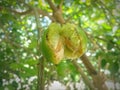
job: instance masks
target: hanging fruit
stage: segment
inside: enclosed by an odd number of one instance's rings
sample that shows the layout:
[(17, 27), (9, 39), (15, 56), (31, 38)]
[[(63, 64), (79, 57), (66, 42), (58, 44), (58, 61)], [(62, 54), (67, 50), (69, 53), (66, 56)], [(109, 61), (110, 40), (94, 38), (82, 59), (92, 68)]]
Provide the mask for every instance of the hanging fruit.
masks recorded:
[(86, 50), (87, 46), (87, 38), (84, 32), (77, 27), (76, 25), (69, 23), (68, 23), (61, 25), (57, 23), (52, 23), (48, 28), (48, 29), (44, 31), (44, 33), (42, 37), (41, 44), (41, 48), (42, 52), (46, 59), (51, 61), (55, 64), (59, 64), (61, 60), (66, 59), (76, 59), (80, 57)]
[(63, 41), (64, 47), (64, 56), (68, 59), (74, 59), (78, 58), (83, 55), (83, 54), (86, 50), (87, 46), (87, 38), (85, 34), (81, 29), (80, 31), (80, 27), (79, 29), (76, 25), (68, 23), (64, 25), (63, 26), (61, 32), (61, 36)]

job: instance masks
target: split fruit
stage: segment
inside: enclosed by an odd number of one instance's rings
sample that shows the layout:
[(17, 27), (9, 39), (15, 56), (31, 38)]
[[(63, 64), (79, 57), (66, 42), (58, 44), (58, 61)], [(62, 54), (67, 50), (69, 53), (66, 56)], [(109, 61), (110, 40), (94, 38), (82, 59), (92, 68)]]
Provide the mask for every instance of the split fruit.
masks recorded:
[(58, 23), (51, 23), (47, 29), (48, 30), (45, 30), (42, 36), (41, 45), (41, 49), (43, 54), (46, 59), (51, 61), (55, 64), (59, 64), (61, 60), (68, 59), (76, 59), (83, 55), (83, 53), (85, 53), (87, 46), (87, 38), (85, 34), (80, 28), (73, 24), (69, 23), (68, 23), (61, 25)]

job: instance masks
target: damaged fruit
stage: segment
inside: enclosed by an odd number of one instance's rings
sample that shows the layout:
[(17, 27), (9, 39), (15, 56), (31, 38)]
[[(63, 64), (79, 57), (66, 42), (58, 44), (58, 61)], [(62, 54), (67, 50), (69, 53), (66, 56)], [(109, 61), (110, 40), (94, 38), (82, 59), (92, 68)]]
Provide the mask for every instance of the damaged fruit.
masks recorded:
[(41, 49), (43, 54), (46, 59), (51, 61), (55, 64), (59, 64), (61, 60), (66, 59), (76, 59), (83, 55), (83, 54), (86, 50), (87, 46), (87, 38), (85, 34), (80, 28), (73, 24), (69, 23), (68, 23), (61, 25), (57, 23), (53, 23), (49, 25), (48, 29), (44, 31), (41, 42)]

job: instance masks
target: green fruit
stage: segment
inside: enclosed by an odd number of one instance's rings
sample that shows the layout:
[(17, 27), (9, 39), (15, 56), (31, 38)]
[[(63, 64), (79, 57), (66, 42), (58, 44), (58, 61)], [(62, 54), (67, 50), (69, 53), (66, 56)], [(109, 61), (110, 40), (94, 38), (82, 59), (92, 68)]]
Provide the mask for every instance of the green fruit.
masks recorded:
[(76, 25), (68, 23), (64, 25), (63, 26), (61, 32), (62, 40), (63, 38), (64, 48), (64, 54), (65, 58), (70, 59), (74, 59), (78, 58), (83, 55), (83, 54), (86, 50), (87, 46), (87, 38), (85, 34), (81, 29), (80, 31), (80, 27), (79, 29)]
[(41, 44), (41, 48), (42, 52), (46, 59), (51, 61), (55, 64), (59, 64), (61, 60), (66, 59), (76, 59), (80, 57), (86, 50), (87, 46), (87, 38), (84, 32), (77, 27), (76, 25), (68, 23), (66, 24), (61, 25), (57, 23), (52, 23), (48, 28), (48, 29), (44, 31), (44, 33), (42, 37)]
[(64, 55), (64, 50), (63, 46), (62, 41), (59, 34), (60, 31), (59, 31), (61, 27), (60, 26), (60, 25), (56, 23), (52, 23), (48, 28), (45, 32), (44, 30), (44, 33), (42, 37), (41, 44), (41, 48), (42, 52), (46, 59), (51, 61), (55, 64), (57, 64), (63, 59)]

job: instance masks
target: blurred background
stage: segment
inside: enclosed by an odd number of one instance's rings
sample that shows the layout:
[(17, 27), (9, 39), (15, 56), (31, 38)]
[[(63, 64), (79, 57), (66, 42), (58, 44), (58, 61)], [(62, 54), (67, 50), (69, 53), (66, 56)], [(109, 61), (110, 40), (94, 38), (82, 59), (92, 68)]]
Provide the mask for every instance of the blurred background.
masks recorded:
[[(39, 72), (40, 70), (38, 66), (41, 59), (40, 42), (41, 35), (43, 30), (45, 30), (54, 19), (53, 12), (48, 2), (50, 0), (0, 0), (0, 90), (36, 90), (39, 85)], [(105, 74), (106, 78), (106, 83), (110, 90), (120, 90), (120, 0), (52, 0), (55, 6), (59, 6), (63, 1), (62, 6), (62, 15), (66, 22), (70, 22), (75, 24), (79, 26), (83, 30), (84, 30), (87, 35), (88, 39), (88, 45), (86, 53), (86, 56), (88, 56), (89, 60), (95, 68), (97, 72), (101, 72)], [(45, 60), (44, 63), (44, 74), (43, 78), (44, 82), (45, 90), (89, 90), (89, 86), (85, 84), (83, 79), (81, 75), (72, 63), (71, 60), (62, 61), (57, 67), (52, 63)], [(85, 67), (80, 58), (76, 61), (91, 82), (91, 77)]]

